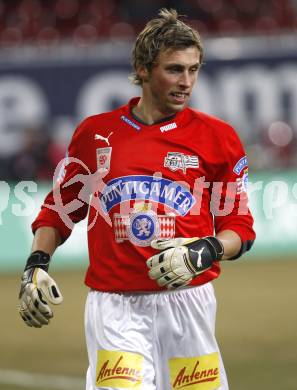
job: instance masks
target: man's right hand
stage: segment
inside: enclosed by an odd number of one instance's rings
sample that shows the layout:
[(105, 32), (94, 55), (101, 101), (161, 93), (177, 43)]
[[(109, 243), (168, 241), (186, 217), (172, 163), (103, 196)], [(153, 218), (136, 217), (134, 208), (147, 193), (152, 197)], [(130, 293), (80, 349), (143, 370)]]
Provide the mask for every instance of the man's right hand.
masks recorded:
[(20, 303), (19, 308), (19, 312), (22, 318), (28, 326), (40, 328), (43, 325), (47, 325), (53, 316), (53, 313), (48, 303), (59, 304), (63, 301), (62, 295), (55, 281), (51, 278), (47, 272), (50, 260), (50, 256), (42, 251), (34, 251), (28, 259), (22, 279), (21, 287), (19, 295)]

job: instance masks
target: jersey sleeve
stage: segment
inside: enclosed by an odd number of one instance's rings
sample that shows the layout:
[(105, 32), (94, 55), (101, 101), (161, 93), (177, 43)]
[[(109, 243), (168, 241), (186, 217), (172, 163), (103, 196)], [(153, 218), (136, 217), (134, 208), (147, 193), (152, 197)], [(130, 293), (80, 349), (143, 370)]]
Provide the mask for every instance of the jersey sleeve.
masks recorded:
[(238, 257), (243, 253), (251, 248), (256, 236), (253, 226), (254, 221), (250, 210), (248, 204), (247, 183), (248, 185), (248, 161), (244, 149), (238, 136), (232, 127), (226, 126), (220, 145), (220, 156), (217, 166), (212, 185), (211, 208), (214, 218), (215, 234), (225, 230), (231, 230), (237, 233), (241, 239), (242, 243), (241, 251), (234, 258)]
[(85, 218), (88, 212), (88, 203), (90, 191), (87, 178), (90, 176), (90, 171), (84, 154), (84, 150), (89, 150), (84, 133), (86, 119), (78, 127), (74, 133), (70, 143), (64, 160), (59, 163), (56, 169), (53, 180), (53, 189), (46, 197), (39, 213), (37, 217), (32, 224), (32, 228), (33, 234), (39, 228), (43, 226), (48, 226), (56, 228), (59, 232), (63, 242), (69, 237), (75, 224)]

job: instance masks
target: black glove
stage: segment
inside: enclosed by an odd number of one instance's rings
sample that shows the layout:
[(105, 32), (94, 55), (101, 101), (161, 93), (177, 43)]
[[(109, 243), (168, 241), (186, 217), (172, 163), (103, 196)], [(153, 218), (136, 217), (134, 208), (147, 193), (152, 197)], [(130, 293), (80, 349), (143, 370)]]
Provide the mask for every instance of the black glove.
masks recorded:
[(150, 278), (155, 280), (161, 286), (165, 286), (169, 289), (180, 287), (189, 284), (193, 278), (211, 267), (214, 261), (220, 261), (224, 253), (224, 249), (222, 243), (216, 237), (210, 236), (202, 238), (188, 238), (190, 239), (181, 238), (170, 240), (154, 240), (151, 244), (152, 248), (163, 250), (158, 254), (153, 256), (147, 260), (147, 264), (150, 269), (149, 274)]
[(21, 287), (19, 294), (20, 303), (19, 308), (19, 312), (22, 318), (29, 327), (40, 327), (49, 323), (49, 319), (53, 317), (53, 313), (48, 303), (48, 301), (53, 304), (60, 304), (63, 300), (62, 295), (55, 281), (51, 278), (47, 272), (49, 267), (50, 257), (48, 254), (42, 251), (34, 251), (29, 257), (26, 264), (22, 278)]

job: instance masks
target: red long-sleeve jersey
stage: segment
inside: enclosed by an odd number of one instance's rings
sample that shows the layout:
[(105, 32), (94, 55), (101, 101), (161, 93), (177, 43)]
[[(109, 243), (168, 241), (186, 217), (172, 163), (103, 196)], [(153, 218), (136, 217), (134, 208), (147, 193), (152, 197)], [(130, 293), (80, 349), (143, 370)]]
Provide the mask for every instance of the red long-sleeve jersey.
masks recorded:
[[(247, 180), (247, 161), (243, 147), (235, 131), (226, 123), (212, 116), (187, 108), (165, 121), (151, 125), (140, 123), (131, 113), (131, 108), (139, 99), (134, 97), (128, 104), (110, 112), (88, 117), (78, 127), (73, 136), (56, 185), (46, 198), (39, 214), (32, 225), (33, 233), (41, 226), (51, 226), (57, 228), (63, 240), (67, 239), (75, 223), (88, 216), (88, 232), (89, 264), (85, 281), (89, 287), (102, 291), (153, 291), (163, 289), (149, 278), (146, 260), (157, 252), (149, 245), (155, 238), (200, 237), (215, 234), (226, 229), (234, 231), (240, 236), (244, 247), (248, 249), (255, 238), (252, 216), (247, 206), (246, 184)], [(214, 262), (212, 268), (199, 275), (192, 281), (193, 285), (203, 284), (217, 277), (220, 272), (219, 262)]]

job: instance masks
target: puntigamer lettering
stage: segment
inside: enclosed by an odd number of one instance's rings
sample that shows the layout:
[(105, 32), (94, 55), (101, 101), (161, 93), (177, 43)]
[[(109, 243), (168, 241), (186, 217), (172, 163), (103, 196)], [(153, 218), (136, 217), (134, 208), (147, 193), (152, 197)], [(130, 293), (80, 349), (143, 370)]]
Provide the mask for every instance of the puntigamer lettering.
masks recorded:
[(219, 371), (218, 367), (214, 368), (207, 369), (203, 369), (199, 370), (198, 368), (199, 364), (199, 360), (198, 359), (191, 372), (187, 372), (187, 368), (183, 367), (178, 373), (172, 385), (174, 389), (181, 389), (181, 388), (200, 383), (207, 382), (211, 382), (217, 380), (219, 375)]
[(107, 183), (106, 186), (100, 196), (100, 201), (102, 208), (105, 213), (109, 212), (111, 208), (120, 203), (128, 200), (135, 199), (133, 200), (145, 199), (164, 204), (171, 208), (179, 214), (185, 216), (195, 203), (195, 199), (189, 190), (189, 189), (177, 182), (162, 178), (158, 178), (151, 176), (143, 176), (127, 176), (114, 179)]
[(120, 364), (124, 357), (121, 355), (113, 366), (109, 367), (109, 360), (106, 360), (102, 365), (102, 366), (99, 371), (97, 377), (97, 383), (101, 383), (101, 382), (112, 379), (123, 379), (134, 382), (139, 381), (142, 379), (141, 375), (141, 371), (134, 368), (128, 367), (124, 365), (120, 365)]

